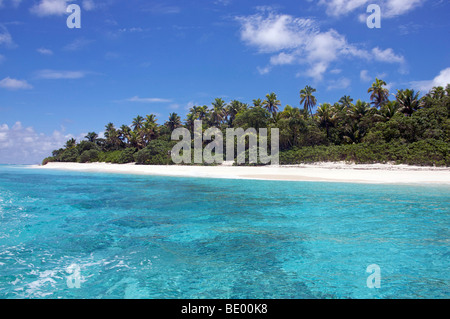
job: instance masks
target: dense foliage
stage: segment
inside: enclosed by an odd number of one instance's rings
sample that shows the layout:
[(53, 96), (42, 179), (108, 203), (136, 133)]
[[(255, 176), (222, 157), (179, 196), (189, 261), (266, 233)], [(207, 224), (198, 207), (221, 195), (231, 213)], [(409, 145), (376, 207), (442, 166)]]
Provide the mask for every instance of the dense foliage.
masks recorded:
[(44, 159), (43, 164), (53, 161), (86, 163), (91, 162), (130, 163), (153, 165), (166, 165), (173, 164), (169, 153), (176, 142), (171, 141), (171, 133), (175, 128), (184, 127), (193, 132), (194, 120), (202, 120), (204, 130), (210, 127), (219, 127), (225, 135), (226, 128), (280, 128), (280, 164), (295, 164), (331, 161), (345, 161), (359, 163), (387, 163), (408, 164), (432, 166), (450, 166), (450, 85), (435, 88), (420, 98), (420, 93), (410, 89), (398, 90), (393, 100), (389, 100), (389, 92), (384, 81), (377, 79), (368, 90), (370, 94), (370, 103), (359, 100), (354, 103), (352, 97), (344, 96), (334, 104), (324, 103), (319, 105), (315, 113), (312, 112), (318, 102), (313, 94), (316, 90), (309, 86), (300, 91), (300, 108), (287, 105), (281, 111), (281, 104), (274, 93), (268, 94), (265, 100), (255, 99), (251, 106), (236, 100), (227, 103), (218, 97), (210, 106), (192, 106), (183, 123), (176, 113), (170, 114), (168, 121), (163, 125), (158, 125), (155, 115), (134, 118), (131, 126), (123, 125), (118, 129), (111, 123), (107, 124), (102, 138), (93, 132), (87, 134), (84, 140), (78, 143), (73, 139), (67, 141), (65, 147), (54, 151), (51, 157)]

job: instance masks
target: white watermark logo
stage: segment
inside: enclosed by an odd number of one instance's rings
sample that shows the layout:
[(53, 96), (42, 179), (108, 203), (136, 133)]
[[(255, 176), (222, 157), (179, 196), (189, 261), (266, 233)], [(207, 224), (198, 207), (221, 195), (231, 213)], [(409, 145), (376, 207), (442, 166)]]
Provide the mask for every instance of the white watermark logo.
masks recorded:
[[(235, 144), (237, 144), (237, 163), (242, 164), (246, 163), (246, 144), (247, 146), (249, 164), (264, 164), (279, 165), (279, 128), (271, 128), (271, 152), (268, 156), (268, 130), (264, 128), (259, 129), (259, 135), (255, 128), (250, 128), (245, 131), (241, 128), (226, 128), (226, 161), (234, 161), (235, 157)], [(224, 160), (224, 141), (222, 132), (217, 128), (209, 128), (202, 134), (202, 121), (198, 120), (194, 122), (193, 138), (194, 142), (194, 164), (200, 164), (204, 163), (209, 164), (222, 164)], [(173, 141), (181, 141), (173, 147), (171, 153), (172, 161), (176, 164), (192, 164), (192, 144), (191, 134), (189, 130), (185, 128), (177, 128), (173, 132), (171, 137)], [(204, 149), (203, 146), (203, 141), (212, 141)], [(248, 137), (248, 145), (246, 142)]]
[(77, 288), (77, 289), (81, 288), (81, 270), (78, 264), (73, 264), (66, 268), (66, 272), (72, 275), (66, 277), (66, 281), (68, 288), (72, 289)]
[(67, 19), (66, 23), (68, 28), (72, 29), (77, 28), (77, 29), (81, 28), (81, 9), (79, 5), (75, 4), (71, 4), (67, 7), (66, 12), (70, 14)]
[(371, 13), (367, 19), (367, 27), (371, 29), (376, 28), (381, 28), (381, 9), (379, 5), (374, 4), (370, 4), (367, 8), (367, 13)]
[(366, 272), (371, 274), (367, 279), (367, 287), (371, 289), (378, 288), (382, 287), (381, 286), (381, 269), (378, 265), (374, 264), (367, 266)]

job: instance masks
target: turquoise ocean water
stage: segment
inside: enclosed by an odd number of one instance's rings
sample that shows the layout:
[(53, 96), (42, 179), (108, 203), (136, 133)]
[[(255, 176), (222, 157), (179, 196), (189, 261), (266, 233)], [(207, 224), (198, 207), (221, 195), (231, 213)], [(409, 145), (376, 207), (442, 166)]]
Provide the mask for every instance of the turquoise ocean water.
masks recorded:
[[(162, 177), (44, 171), (21, 166), (0, 166), (0, 298), (358, 298), (450, 298), (450, 186), (371, 185), (338, 183), (261, 181)], [(381, 272), (380, 289), (367, 288), (367, 266), (377, 264)], [(76, 273), (80, 288), (74, 287)], [(70, 272), (69, 265), (80, 273)]]

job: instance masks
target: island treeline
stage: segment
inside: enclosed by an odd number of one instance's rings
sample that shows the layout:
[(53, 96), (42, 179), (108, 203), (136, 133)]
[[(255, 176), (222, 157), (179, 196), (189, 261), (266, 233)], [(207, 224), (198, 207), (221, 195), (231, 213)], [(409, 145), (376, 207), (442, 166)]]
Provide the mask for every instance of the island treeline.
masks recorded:
[(153, 165), (173, 165), (170, 152), (176, 142), (171, 140), (171, 132), (178, 127), (185, 127), (192, 132), (195, 120), (202, 120), (204, 130), (210, 127), (220, 128), (225, 135), (226, 128), (279, 128), (280, 136), (280, 164), (293, 164), (344, 161), (358, 163), (389, 163), (431, 166), (450, 166), (450, 84), (445, 87), (435, 87), (421, 97), (419, 92), (409, 89), (397, 90), (396, 94), (390, 94), (383, 80), (377, 79), (368, 90), (370, 102), (355, 100), (346, 95), (334, 104), (326, 103), (318, 104), (315, 94), (316, 90), (308, 85), (301, 90), (299, 98), (300, 108), (287, 105), (283, 108), (275, 93), (266, 94), (265, 99), (254, 99), (250, 105), (236, 100), (227, 103), (218, 97), (210, 106), (193, 106), (183, 121), (177, 113), (171, 113), (165, 124), (159, 126), (155, 115), (137, 116), (130, 126), (124, 125), (117, 127), (111, 122), (106, 125), (103, 138), (94, 132), (88, 133), (84, 139), (78, 143), (75, 139), (68, 140), (64, 148), (53, 151), (52, 156), (44, 159), (43, 164), (50, 162), (75, 162), (84, 163), (91, 162), (130, 163)]

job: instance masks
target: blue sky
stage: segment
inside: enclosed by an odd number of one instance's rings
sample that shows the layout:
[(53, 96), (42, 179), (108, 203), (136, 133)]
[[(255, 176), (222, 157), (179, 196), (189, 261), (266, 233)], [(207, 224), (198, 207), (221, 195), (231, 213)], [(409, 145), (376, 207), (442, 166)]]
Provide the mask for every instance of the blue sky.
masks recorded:
[[(129, 124), (136, 115), (156, 114), (162, 125), (170, 112), (177, 112), (183, 119), (192, 105), (210, 105), (214, 98), (220, 97), (227, 101), (234, 99), (249, 103), (256, 98), (264, 98), (267, 93), (275, 92), (283, 105), (299, 106), (299, 90), (308, 85), (317, 88), (317, 101), (334, 103), (343, 95), (368, 101), (367, 89), (377, 76), (386, 81), (392, 93), (401, 88), (412, 87), (425, 93), (433, 86), (450, 82), (449, 2), (445, 0), (335, 0), (303, 1), (197, 0), (193, 1), (93, 0), (0, 0), (0, 163), (38, 163), (54, 149), (59, 148), (70, 137), (80, 139), (89, 131), (102, 132), (109, 121), (116, 125)], [(67, 17), (66, 8), (71, 2), (81, 6), (81, 29), (69, 29), (66, 24)], [(369, 15), (366, 11), (369, 4), (378, 4), (381, 9), (381, 29), (369, 29), (365, 21)]]

